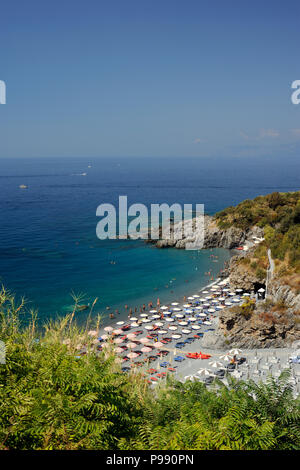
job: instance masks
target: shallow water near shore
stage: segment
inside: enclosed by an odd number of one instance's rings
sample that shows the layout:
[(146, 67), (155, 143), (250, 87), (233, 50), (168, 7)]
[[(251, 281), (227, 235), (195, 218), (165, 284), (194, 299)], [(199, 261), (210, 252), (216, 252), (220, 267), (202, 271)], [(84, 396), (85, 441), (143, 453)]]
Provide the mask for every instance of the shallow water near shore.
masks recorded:
[[(128, 205), (138, 202), (144, 203), (148, 207), (153, 203), (205, 204), (205, 211), (210, 214), (248, 198), (274, 191), (290, 191), (299, 189), (300, 164), (296, 159), (286, 165), (283, 173), (281, 161), (254, 160), (246, 162), (228, 159), (221, 161), (182, 158), (174, 159), (97, 159), (93, 160), (65, 158), (61, 159), (0, 159), (0, 271), (1, 281), (19, 297), (24, 294), (28, 300), (27, 307), (38, 309), (41, 321), (69, 311), (72, 305), (71, 291), (85, 294), (82, 304), (92, 303), (98, 297), (94, 312), (107, 317), (109, 311), (119, 309), (120, 317), (125, 315), (124, 305), (134, 308), (151, 301), (155, 304), (158, 296), (163, 304), (197, 291), (211, 279), (204, 274), (211, 269), (215, 278), (230, 254), (227, 250), (190, 251), (170, 249), (159, 250), (141, 241), (98, 240), (96, 236), (96, 207), (103, 202), (114, 204), (117, 208), (119, 195), (128, 195)], [(83, 311), (76, 316), (83, 321), (87, 314)], [(217, 262), (212, 262), (211, 253), (218, 256)], [(23, 183), (28, 189), (19, 188)]]

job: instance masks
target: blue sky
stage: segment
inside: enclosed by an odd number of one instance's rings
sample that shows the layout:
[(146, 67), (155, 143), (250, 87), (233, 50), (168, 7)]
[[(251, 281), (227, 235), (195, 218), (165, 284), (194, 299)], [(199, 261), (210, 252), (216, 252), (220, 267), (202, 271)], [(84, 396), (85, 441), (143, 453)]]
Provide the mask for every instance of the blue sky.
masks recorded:
[(1, 4), (0, 53), (0, 79), (7, 83), (7, 105), (0, 105), (0, 157), (45, 157), (84, 156), (91, 158), (102, 156), (162, 156), (235, 157), (300, 155), (300, 105), (291, 104), (291, 83), (300, 78), (299, 46), (300, 42), (300, 3), (296, 1), (260, 1), (142, 0), (88, 0), (12, 1)]

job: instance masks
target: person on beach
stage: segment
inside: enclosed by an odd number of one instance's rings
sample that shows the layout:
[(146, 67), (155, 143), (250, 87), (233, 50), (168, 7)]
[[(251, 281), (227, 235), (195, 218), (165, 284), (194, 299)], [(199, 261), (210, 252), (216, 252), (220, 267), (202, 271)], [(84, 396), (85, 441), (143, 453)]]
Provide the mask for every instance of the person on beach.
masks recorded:
[(160, 300), (161, 299), (157, 298), (157, 305), (159, 308), (160, 304)]
[(150, 310), (151, 308), (152, 310), (153, 303), (150, 301), (148, 305)]
[(145, 311), (146, 307), (145, 303), (144, 305), (143, 303), (143, 311)]
[(128, 309), (128, 305), (126, 303), (125, 308), (126, 311)]

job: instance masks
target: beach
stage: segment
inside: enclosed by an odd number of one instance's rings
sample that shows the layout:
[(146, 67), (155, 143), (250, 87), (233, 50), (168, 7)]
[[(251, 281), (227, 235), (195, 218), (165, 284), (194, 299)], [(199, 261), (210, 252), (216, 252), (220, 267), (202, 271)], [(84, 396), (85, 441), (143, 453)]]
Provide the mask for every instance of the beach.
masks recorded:
[[(218, 322), (218, 311), (236, 305), (242, 305), (246, 299), (256, 300), (253, 292), (243, 292), (241, 288), (231, 292), (228, 279), (219, 278), (194, 294), (167, 305), (158, 304), (132, 315), (126, 320), (116, 320), (98, 332), (90, 331), (91, 335), (97, 336), (97, 351), (113, 350), (116, 354), (124, 373), (141, 372), (153, 387), (165, 380), (170, 375), (183, 382), (188, 380), (195, 381), (203, 381), (209, 386), (213, 386), (215, 377), (221, 380), (224, 384), (228, 384), (229, 375), (236, 379), (260, 381), (266, 382), (270, 376), (278, 378), (283, 370), (289, 369), (290, 373), (290, 381), (294, 394), (298, 395), (300, 391), (300, 362), (293, 362), (289, 359), (298, 352), (291, 348), (249, 349), (240, 350), (229, 346), (223, 350), (206, 348), (203, 344), (205, 335), (216, 330)], [(83, 348), (81, 354), (86, 353)]]

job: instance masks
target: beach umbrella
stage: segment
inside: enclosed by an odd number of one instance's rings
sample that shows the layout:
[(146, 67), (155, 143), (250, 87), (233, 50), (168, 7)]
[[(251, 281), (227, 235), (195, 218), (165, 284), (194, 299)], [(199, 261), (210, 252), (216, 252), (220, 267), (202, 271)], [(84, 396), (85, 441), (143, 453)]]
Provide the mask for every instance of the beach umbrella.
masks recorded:
[(159, 319), (160, 317), (160, 315), (156, 314), (155, 314), (150, 318), (155, 319)]
[(200, 298), (201, 303), (202, 302), (205, 302), (205, 298)]
[(169, 330), (170, 330), (174, 331), (178, 329), (178, 327), (176, 326), (171, 325), (169, 328)]
[(151, 320), (147, 318), (144, 318), (142, 321), (142, 323), (147, 323), (151, 322)]
[(172, 313), (171, 311), (165, 311), (163, 312), (164, 316), (169, 315), (173, 314)]
[(126, 322), (122, 321), (120, 321), (115, 324), (119, 325), (122, 325)]
[(127, 334), (127, 338), (130, 340), (136, 339), (136, 335), (132, 333), (128, 333), (130, 334)]
[(116, 338), (114, 341), (115, 344), (119, 344), (123, 343), (123, 339), (121, 338)]
[(221, 289), (225, 292), (231, 291), (230, 290), (230, 289), (225, 287), (226, 288)]
[(183, 309), (181, 308), (176, 307), (172, 309), (174, 310), (172, 311), (180, 311)]
[(153, 326), (149, 325), (147, 325), (144, 327), (146, 330), (150, 330), (149, 331), (153, 329)]
[(104, 340), (106, 340), (110, 337), (108, 335), (104, 334), (100, 337)]
[(98, 336), (98, 332), (95, 330), (90, 330), (88, 333), (89, 336), (94, 337)]
[(109, 343), (103, 343), (102, 346), (102, 348), (108, 348), (112, 345)]
[(233, 304), (231, 302), (227, 301), (225, 302), (225, 306), (230, 306)]
[(203, 307), (210, 307), (210, 303), (205, 303), (204, 302)]
[(130, 325), (133, 327), (137, 327), (140, 325), (136, 322), (134, 322)]
[(193, 298), (199, 298), (201, 296), (197, 295), (193, 295)]
[(176, 306), (180, 304), (178, 302), (174, 302), (170, 305)]
[(230, 296), (234, 296), (237, 295), (233, 292), (228, 292), (228, 295)]
[(139, 354), (133, 353), (135, 352), (131, 352), (127, 354), (127, 357), (131, 358), (129, 359), (133, 359), (139, 356), (137, 355)]
[(220, 306), (216, 306), (217, 311), (218, 310), (221, 310), (227, 307), (224, 305), (218, 305)]
[(185, 321), (181, 321), (177, 323), (181, 326), (186, 326), (188, 323)]
[(252, 294), (248, 293), (244, 293), (243, 295), (244, 297), (248, 297)]
[(186, 309), (185, 312), (185, 313), (192, 314), (193, 312), (194, 311), (190, 309)]
[(145, 313), (141, 313), (140, 316), (140, 317), (145, 318), (149, 317), (147, 316), (149, 315)]
[(211, 296), (207, 296), (206, 295), (205, 300), (210, 300), (213, 298)]
[(140, 343), (145, 344), (150, 342), (150, 339), (146, 337), (142, 337), (139, 341)]
[(175, 321), (174, 318), (166, 318), (166, 322), (174, 322)]
[(201, 369), (196, 373), (199, 375), (203, 376), (207, 376), (211, 375), (211, 371), (205, 368)]
[(206, 290), (204, 290), (203, 289), (202, 294), (208, 294), (210, 292)]
[(214, 313), (215, 311), (215, 309), (211, 308), (209, 308), (208, 311), (210, 313)]
[(236, 355), (241, 353), (242, 351), (241, 349), (235, 348), (237, 349), (232, 349), (228, 352), (231, 354), (232, 354)]
[(167, 306), (164, 305), (159, 308), (162, 310), (168, 310), (168, 306)]
[(115, 335), (119, 335), (125, 333), (120, 329), (115, 329), (117, 330), (113, 330), (113, 332)]
[(219, 302), (219, 300), (212, 300), (212, 302), (210, 303), (214, 304), (218, 304)]
[(152, 350), (152, 348), (145, 346), (142, 348), (141, 347), (141, 351), (147, 353), (147, 352), (151, 352)]
[(184, 308), (188, 308), (191, 307), (192, 304), (190, 303), (188, 304), (184, 304), (183, 306)]
[(136, 317), (132, 317), (131, 316), (130, 321), (136, 321), (139, 319)]
[(191, 328), (195, 330), (198, 330), (202, 328), (198, 325), (192, 325)]
[(195, 309), (200, 310), (202, 311), (203, 309), (203, 307), (201, 306), (196, 306)]
[(188, 320), (192, 322), (198, 321), (197, 320), (197, 318), (195, 317), (189, 317)]
[(219, 297), (218, 300), (221, 301), (225, 301), (226, 300), (225, 297)]
[(242, 292), (244, 290), (240, 288), (238, 288), (237, 287), (236, 292)]
[(230, 361), (232, 358), (232, 356), (227, 355), (229, 354), (225, 354), (218, 357), (224, 361)]
[(184, 318), (184, 315), (179, 313), (180, 314), (175, 314), (175, 317), (178, 318)]
[(205, 317), (208, 316), (204, 313), (201, 313), (200, 312), (199, 317)]
[(157, 313), (157, 310), (153, 309), (148, 312), (152, 314), (154, 313)]
[(240, 301), (242, 300), (238, 299), (234, 298), (236, 299), (232, 299), (232, 302), (236, 303), (240, 303)]
[(163, 326), (163, 322), (159, 321), (160, 322), (156, 322), (155, 325), (158, 326)]
[(164, 348), (164, 344), (160, 342), (155, 342), (153, 346), (158, 349), (162, 348), (163, 346)]
[(116, 354), (117, 353), (122, 353), (123, 351), (124, 353), (123, 348), (118, 347), (116, 348), (115, 349)]
[(137, 344), (132, 342), (129, 342), (127, 345), (127, 346), (129, 349), (133, 349), (137, 347)]
[(191, 300), (193, 301), (194, 299), (194, 297), (191, 296), (186, 299)]
[(167, 332), (167, 330), (160, 330), (159, 329), (158, 334), (166, 334)]
[(172, 334), (171, 337), (174, 339), (180, 339), (182, 335), (177, 333), (176, 334)]
[(113, 328), (109, 326), (108, 326), (103, 329), (107, 332), (109, 332), (113, 331)]
[(209, 325), (213, 324), (211, 322), (206, 320), (206, 321), (203, 322), (203, 324)]
[(214, 368), (218, 368), (223, 366), (223, 364), (221, 362), (217, 361), (213, 361), (208, 363)]
[(189, 329), (184, 329), (183, 328), (182, 333), (188, 334), (191, 333), (191, 330)]

